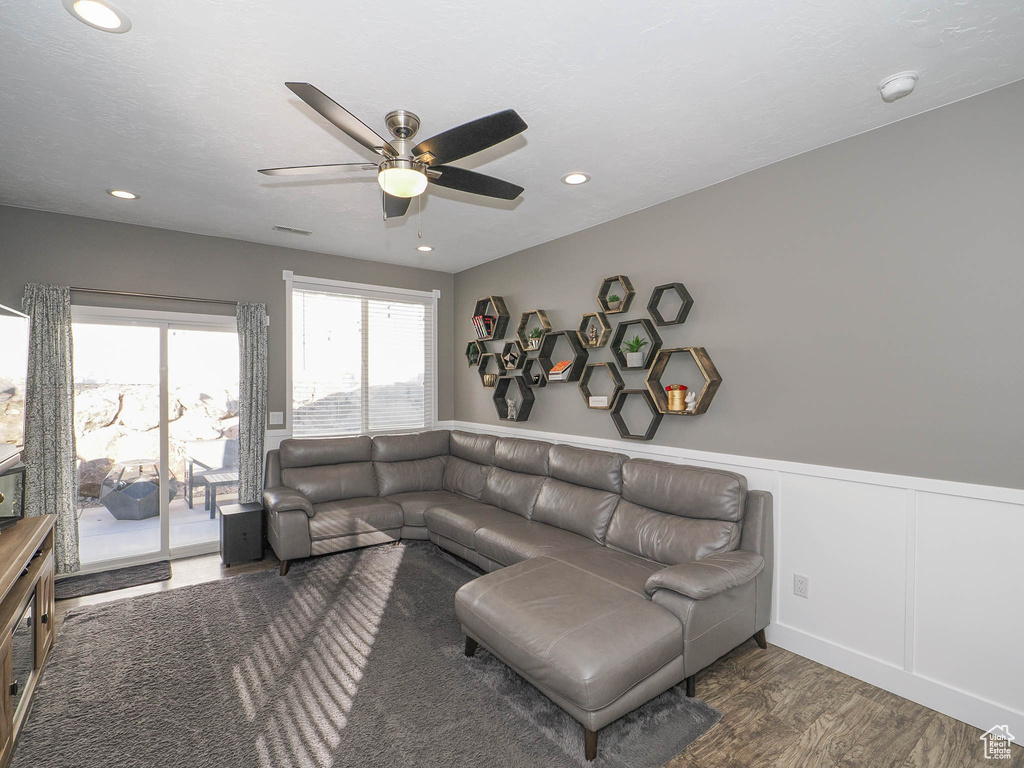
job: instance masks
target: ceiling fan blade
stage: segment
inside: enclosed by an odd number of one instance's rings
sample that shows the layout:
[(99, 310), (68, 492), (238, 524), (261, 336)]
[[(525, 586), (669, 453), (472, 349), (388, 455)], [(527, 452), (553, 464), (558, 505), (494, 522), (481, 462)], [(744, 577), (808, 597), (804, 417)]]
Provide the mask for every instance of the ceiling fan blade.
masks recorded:
[(259, 173), (271, 176), (288, 176), (318, 174), (328, 172), (338, 168), (347, 167), (360, 167), (367, 170), (376, 170), (378, 166), (368, 163), (342, 163), (338, 164), (316, 165), (259, 169)]
[(411, 198), (403, 198), (387, 194), (388, 193), (382, 191), (383, 201), (384, 219), (396, 218), (405, 215), (411, 203)]
[(514, 110), (509, 109), (470, 122), (443, 132), (416, 145), (413, 149), (413, 155), (420, 156), (429, 153), (432, 157), (427, 161), (432, 165), (446, 164), (489, 148), (524, 131), (528, 126)]
[(287, 82), (286, 86), (312, 108), (345, 133), (373, 152), (392, 158), (399, 154), (395, 148), (360, 120), (309, 83)]
[[(509, 200), (515, 199), (523, 192), (524, 188), (506, 181), (472, 171), (452, 166), (434, 166), (428, 174), (429, 181), (440, 186), (479, 195)], [(433, 171), (441, 172), (439, 176), (434, 176)]]

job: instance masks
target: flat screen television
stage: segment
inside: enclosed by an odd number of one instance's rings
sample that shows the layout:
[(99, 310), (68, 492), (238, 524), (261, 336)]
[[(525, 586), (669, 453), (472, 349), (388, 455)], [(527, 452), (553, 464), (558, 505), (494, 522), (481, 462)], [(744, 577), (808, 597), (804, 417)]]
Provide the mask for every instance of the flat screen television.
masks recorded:
[(28, 361), (29, 318), (20, 312), (0, 305), (0, 472), (17, 463), (24, 444), (25, 426), (25, 398)]

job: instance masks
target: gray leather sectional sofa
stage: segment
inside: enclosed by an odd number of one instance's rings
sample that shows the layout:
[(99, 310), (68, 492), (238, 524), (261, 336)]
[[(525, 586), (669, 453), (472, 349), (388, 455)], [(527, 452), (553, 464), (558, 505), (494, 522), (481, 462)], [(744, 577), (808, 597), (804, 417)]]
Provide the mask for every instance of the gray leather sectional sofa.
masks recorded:
[(459, 589), (454, 608), (465, 635), (467, 656), (481, 644), (584, 725), (587, 759), (595, 758), (599, 729), (685, 679), (687, 694), (694, 695), (695, 673), (752, 636), (765, 648), (764, 630), (769, 620), (772, 574), (772, 501), (770, 493), (747, 490), (745, 477), (723, 471), (629, 458), (623, 455), (529, 440), (433, 430), (419, 434), (327, 439), (290, 439), (268, 454), (264, 498), (269, 539), (286, 574), (290, 560), (402, 539), (426, 539), (488, 572)]

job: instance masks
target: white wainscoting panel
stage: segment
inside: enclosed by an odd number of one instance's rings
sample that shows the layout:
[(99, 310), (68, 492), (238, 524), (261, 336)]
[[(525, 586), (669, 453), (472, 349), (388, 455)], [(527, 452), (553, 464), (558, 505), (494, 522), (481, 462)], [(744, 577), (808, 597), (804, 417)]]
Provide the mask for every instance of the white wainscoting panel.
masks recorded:
[[(768, 641), (985, 730), (1003, 723), (1015, 734), (1024, 732), (1024, 550), (1024, 490), (984, 486), (758, 458), (718, 454), (643, 443), (560, 434), (491, 424), (444, 422), (438, 427), (537, 439), (661, 460), (732, 470), (746, 476), (750, 488), (773, 492), (776, 548), (773, 620), (767, 631)], [(792, 592), (794, 571), (811, 577), (810, 600), (795, 597)]]
[(917, 498), (917, 575), (915, 645), (915, 672), (947, 686), (973, 693), (1010, 709), (1024, 710), (1024, 510), (1019, 506), (998, 502), (921, 492)]
[[(781, 481), (782, 497), (785, 501), (781, 541), (776, 548), (780, 564), (777, 617), (779, 622), (895, 666), (902, 667), (904, 654), (906, 517), (905, 490), (804, 475), (783, 474)], [(793, 594), (793, 576), (796, 572), (810, 579), (809, 599)]]

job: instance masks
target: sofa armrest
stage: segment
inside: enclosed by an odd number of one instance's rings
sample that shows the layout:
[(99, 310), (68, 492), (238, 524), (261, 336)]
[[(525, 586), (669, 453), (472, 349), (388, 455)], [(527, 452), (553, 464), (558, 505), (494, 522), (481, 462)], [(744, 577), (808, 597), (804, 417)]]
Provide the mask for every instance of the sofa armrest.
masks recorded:
[(266, 509), (275, 513), (295, 510), (304, 512), (310, 519), (314, 516), (315, 512), (311, 503), (305, 496), (298, 491), (285, 486), (271, 487), (263, 490), (263, 502)]
[(645, 586), (647, 593), (653, 596), (658, 589), (667, 589), (697, 600), (706, 599), (726, 590), (749, 582), (763, 570), (765, 562), (762, 556), (752, 552), (736, 550), (731, 552), (714, 554), (697, 561), (667, 567), (652, 574), (647, 580)]

